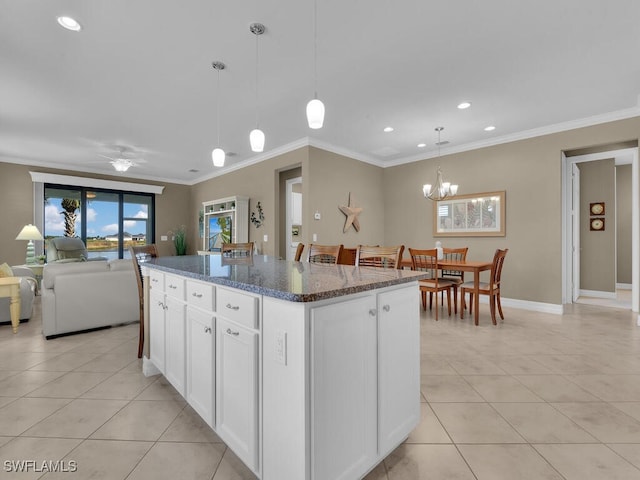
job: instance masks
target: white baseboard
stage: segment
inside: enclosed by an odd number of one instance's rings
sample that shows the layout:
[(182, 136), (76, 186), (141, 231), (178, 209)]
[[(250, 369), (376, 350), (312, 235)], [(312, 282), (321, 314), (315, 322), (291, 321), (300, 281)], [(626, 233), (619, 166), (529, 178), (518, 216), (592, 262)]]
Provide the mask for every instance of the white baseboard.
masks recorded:
[(580, 289), (579, 294), (581, 296), (591, 297), (595, 298), (612, 299), (616, 300), (616, 293), (614, 292), (597, 291), (587, 290)]
[[(510, 307), (537, 312), (561, 315), (565, 312), (562, 304), (553, 304), (515, 299), (501, 297), (501, 305), (504, 307)], [(485, 295), (481, 295), (479, 301), (484, 304), (488, 304), (489, 297)]]
[(616, 283), (616, 289), (625, 290), (632, 290), (632, 284), (626, 283)]
[(145, 356), (143, 356), (142, 371), (143, 375), (147, 377), (157, 375), (161, 373), (159, 369)]

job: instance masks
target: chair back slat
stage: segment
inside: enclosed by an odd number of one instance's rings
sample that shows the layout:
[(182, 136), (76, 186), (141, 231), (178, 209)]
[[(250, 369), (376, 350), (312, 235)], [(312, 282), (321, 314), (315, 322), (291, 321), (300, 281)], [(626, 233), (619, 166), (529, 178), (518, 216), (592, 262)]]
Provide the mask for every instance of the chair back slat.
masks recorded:
[(367, 266), (399, 269), (404, 249), (404, 245), (389, 247), (369, 246), (359, 245), (356, 254), (356, 266)]
[(318, 263), (337, 264), (340, 257), (341, 252), (343, 248), (343, 244), (337, 245), (324, 245), (310, 244), (308, 248), (307, 261), (311, 263)]
[(133, 246), (129, 247), (130, 254), (133, 262), (138, 285), (139, 298), (142, 299), (144, 294), (143, 285), (143, 278), (141, 272), (141, 264), (149, 258), (154, 258), (158, 257), (157, 248), (155, 244), (147, 244), (149, 245)]
[[(451, 261), (466, 261), (466, 257), (468, 252), (468, 247), (461, 248), (443, 248), (443, 259)], [(440, 274), (444, 277), (458, 277), (462, 280), (464, 277), (464, 272), (459, 270), (451, 270), (443, 269)]]
[(304, 248), (304, 244), (299, 242), (296, 248), (296, 251), (294, 259), (294, 261), (300, 261)]
[(502, 269), (504, 262), (508, 249), (501, 250), (497, 249), (495, 253), (491, 270), (490, 275), (490, 289), (492, 290), (500, 288), (501, 275)]
[(411, 270), (428, 273), (431, 279), (437, 279), (438, 262), (437, 261), (437, 249), (417, 249), (409, 248), (412, 265)]

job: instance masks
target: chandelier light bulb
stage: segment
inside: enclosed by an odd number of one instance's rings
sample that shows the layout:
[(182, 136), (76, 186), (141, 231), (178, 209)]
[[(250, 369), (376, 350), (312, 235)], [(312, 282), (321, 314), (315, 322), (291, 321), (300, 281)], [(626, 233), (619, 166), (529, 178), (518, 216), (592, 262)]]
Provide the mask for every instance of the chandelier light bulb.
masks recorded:
[(325, 108), (323, 102), (316, 98), (315, 98), (307, 104), (306, 111), (307, 116), (308, 124), (311, 129), (318, 129), (322, 128), (324, 120)]
[(250, 132), (250, 140), (251, 148), (253, 152), (263, 152), (264, 148), (265, 140), (265, 135), (263, 131), (257, 128)]
[(216, 167), (223, 167), (225, 163), (225, 151), (218, 147), (212, 151), (212, 157), (213, 165)]

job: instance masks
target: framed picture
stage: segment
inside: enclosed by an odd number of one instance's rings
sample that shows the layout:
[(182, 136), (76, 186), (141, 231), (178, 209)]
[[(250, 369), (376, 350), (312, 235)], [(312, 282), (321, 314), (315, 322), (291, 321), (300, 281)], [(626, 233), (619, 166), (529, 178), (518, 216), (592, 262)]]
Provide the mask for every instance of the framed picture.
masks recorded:
[(603, 202), (596, 202), (594, 203), (590, 203), (590, 215), (593, 216), (597, 216), (604, 215), (605, 213), (605, 203)]
[(439, 201), (434, 201), (433, 222), (433, 237), (486, 236), (506, 236), (506, 221), (505, 217), (506, 205), (506, 191), (501, 191), (474, 194), (458, 195)]
[(593, 231), (604, 231), (605, 229), (605, 218), (591, 218), (590, 221), (590, 230)]

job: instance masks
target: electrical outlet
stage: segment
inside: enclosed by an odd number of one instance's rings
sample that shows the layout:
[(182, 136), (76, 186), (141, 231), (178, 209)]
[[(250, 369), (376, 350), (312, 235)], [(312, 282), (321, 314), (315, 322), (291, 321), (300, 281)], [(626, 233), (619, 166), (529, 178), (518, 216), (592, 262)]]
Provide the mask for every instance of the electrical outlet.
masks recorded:
[(264, 235), (263, 236), (263, 240), (264, 242), (268, 242), (268, 235), (266, 234)]
[(314, 242), (318, 241), (317, 240), (317, 234), (315, 233), (314, 232), (312, 237)]
[(280, 330), (276, 330), (275, 354), (275, 358), (276, 362), (285, 365), (287, 364), (286, 360), (287, 350), (287, 332)]
[(321, 219), (321, 215), (320, 212), (316, 211), (314, 215), (314, 219), (316, 220), (320, 220)]
[(167, 235), (161, 235), (161, 241), (167, 241), (168, 239)]

